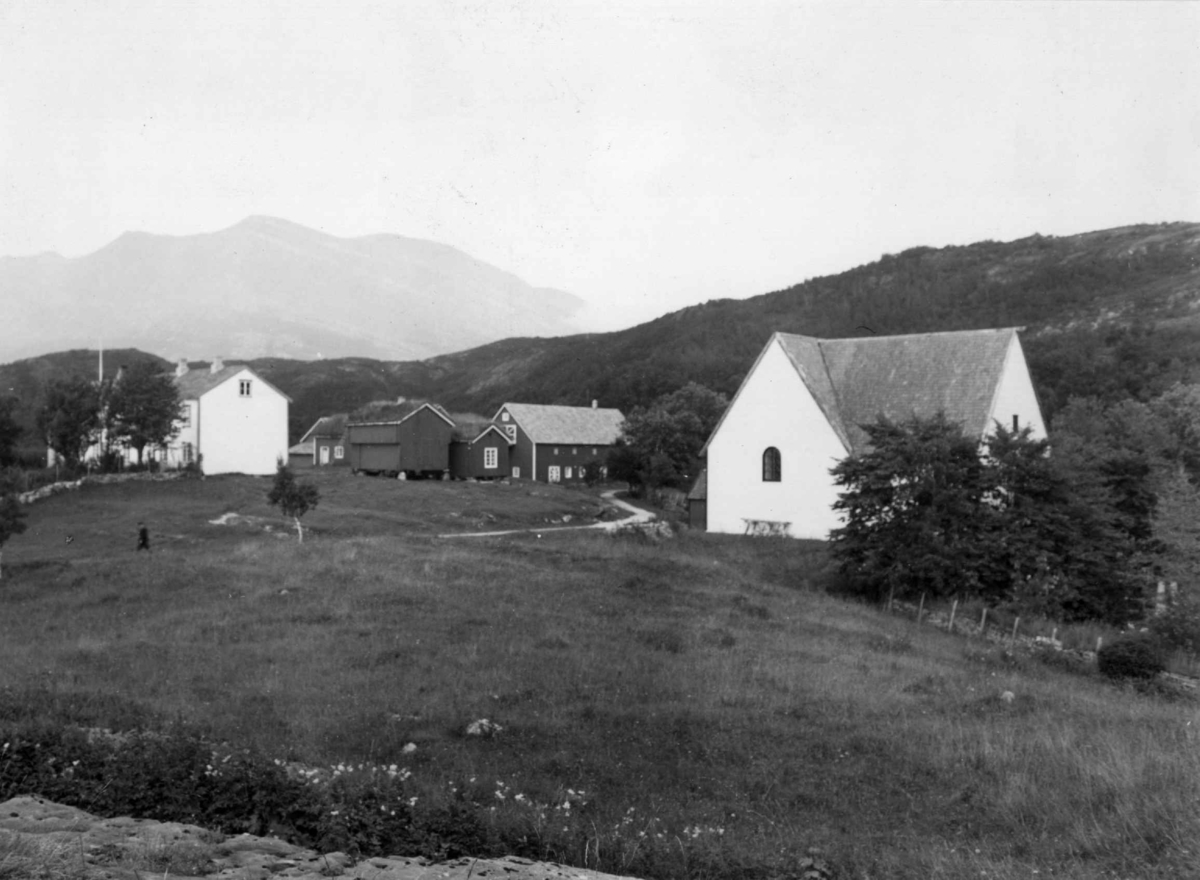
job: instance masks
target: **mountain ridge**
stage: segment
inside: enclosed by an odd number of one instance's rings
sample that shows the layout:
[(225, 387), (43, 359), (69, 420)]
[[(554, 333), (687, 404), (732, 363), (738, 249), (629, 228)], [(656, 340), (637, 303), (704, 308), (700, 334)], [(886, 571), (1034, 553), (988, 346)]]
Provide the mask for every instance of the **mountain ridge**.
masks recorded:
[[(887, 334), (1019, 326), (1030, 367), (1047, 417), (1074, 395), (1147, 398), (1179, 381), (1200, 382), (1200, 223), (1181, 223), (1141, 224), (1058, 237), (1033, 235), (1005, 243), (988, 241), (938, 248), (918, 246), (842, 272), (743, 300), (719, 299), (681, 309), (625, 330), (547, 338), (513, 336), (471, 348), (417, 360), (382, 360), (363, 356), (306, 361), (283, 357), (251, 359), (252, 366), (293, 398), (291, 433), (296, 437), (322, 415), (397, 396), (430, 398), (454, 410), (490, 413), (506, 400), (587, 406), (594, 399), (625, 411), (692, 381), (731, 395), (772, 332), (779, 331), (829, 338)], [(5, 368), (0, 366), (0, 389), (4, 389)]]
[(0, 360), (12, 360), (63, 347), (63, 342), (104, 339), (107, 344), (158, 351), (171, 358), (217, 356), (248, 358), (284, 355), (303, 358), (367, 355), (385, 359), (418, 359), (478, 345), (530, 327), (538, 336), (577, 332), (584, 302), (570, 293), (532, 285), (451, 245), (385, 233), (340, 238), (279, 218), (255, 214), (224, 230), (177, 236), (129, 230), (90, 254), (70, 258), (55, 254), (0, 259), (0, 294), (4, 297), (9, 332), (0, 340)]

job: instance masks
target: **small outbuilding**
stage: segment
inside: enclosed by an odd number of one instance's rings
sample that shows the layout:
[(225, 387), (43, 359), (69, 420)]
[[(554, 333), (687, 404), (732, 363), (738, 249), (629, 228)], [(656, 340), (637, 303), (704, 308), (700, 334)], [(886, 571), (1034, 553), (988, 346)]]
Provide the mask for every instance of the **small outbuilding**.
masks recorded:
[(450, 476), (456, 479), (493, 479), (510, 476), (509, 444), (507, 436), (495, 423), (483, 422), (461, 422), (456, 426), (450, 445)]

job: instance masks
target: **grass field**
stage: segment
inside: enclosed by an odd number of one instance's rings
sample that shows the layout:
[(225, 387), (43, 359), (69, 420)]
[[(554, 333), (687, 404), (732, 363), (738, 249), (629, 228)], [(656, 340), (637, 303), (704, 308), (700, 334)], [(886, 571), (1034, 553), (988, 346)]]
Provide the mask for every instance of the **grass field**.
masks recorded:
[[(612, 872), (658, 877), (779, 877), (828, 876), (861, 878), (1200, 877), (1200, 714), (1195, 703), (1152, 697), (826, 596), (828, 565), (821, 544), (685, 534), (657, 543), (582, 531), (458, 541), (437, 538), (441, 532), (534, 526), (597, 513), (596, 496), (561, 488), (387, 481), (322, 473), (322, 503), (307, 519), (303, 546), (263, 501), (270, 482), (245, 478), (97, 486), (47, 499), (30, 508), (29, 531), (6, 544), (0, 594), (0, 688), (86, 723), (119, 728), (154, 717), (200, 725), (213, 739), (311, 765), (393, 762), (412, 771), (406, 786), (422, 809), (457, 802), (482, 821), (535, 841), (541, 854)], [(138, 519), (151, 524), (153, 553), (134, 554)], [(485, 717), (503, 729), (493, 737), (464, 736), (467, 725)]]

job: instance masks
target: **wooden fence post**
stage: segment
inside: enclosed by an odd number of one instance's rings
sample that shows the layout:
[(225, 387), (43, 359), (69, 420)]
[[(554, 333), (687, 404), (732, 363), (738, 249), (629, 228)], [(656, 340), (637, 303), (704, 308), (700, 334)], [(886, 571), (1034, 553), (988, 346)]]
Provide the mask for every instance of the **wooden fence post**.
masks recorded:
[(952, 608), (949, 621), (949, 629), (952, 633), (954, 630), (954, 625), (958, 601), (957, 598), (953, 600)]
[(1014, 647), (1020, 621), (1019, 615), (1015, 620), (1010, 638), (1010, 649)]
[(917, 619), (917, 623), (920, 624), (922, 619), (923, 609), (926, 594), (922, 592), (919, 604)]
[(981, 616), (980, 626), (979, 628), (981, 637), (985, 635), (986, 631), (987, 608), (988, 607), (984, 606)]

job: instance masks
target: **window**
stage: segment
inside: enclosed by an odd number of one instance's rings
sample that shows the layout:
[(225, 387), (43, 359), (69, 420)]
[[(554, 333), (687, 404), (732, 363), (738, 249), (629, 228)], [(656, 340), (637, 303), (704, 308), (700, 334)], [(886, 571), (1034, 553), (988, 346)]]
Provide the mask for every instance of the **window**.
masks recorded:
[(182, 459), (184, 464), (190, 464), (193, 460), (193, 445), (189, 442), (184, 442), (182, 445)]
[(591, 454), (594, 458), (597, 454), (597, 450), (594, 446), (591, 450)]
[(559, 447), (554, 447), (553, 452), (555, 456), (559, 455), (560, 449), (559, 451)]
[(521, 476), (521, 470), (520, 466), (512, 466), (512, 477), (515, 479), (519, 479)]
[(548, 471), (548, 483), (559, 483), (561, 479), (561, 471), (559, 466), (549, 466)]
[(335, 459), (344, 459), (344, 445), (337, 445), (334, 449), (334, 455)]
[(572, 479), (572, 467), (569, 466), (565, 468), (564, 475), (565, 479)]
[(247, 397), (251, 396), (251, 380), (243, 379), (239, 381), (239, 397)]
[(762, 480), (765, 482), (781, 482), (781, 456), (779, 450), (774, 447), (768, 447), (764, 452), (762, 458)]
[(516, 425), (510, 425), (512, 424), (504, 426), (505, 433), (507, 434), (510, 443), (516, 443), (517, 439), (517, 429)]
[(510, 419), (510, 414), (506, 411), (501, 414), (502, 422), (508, 422)]
[(572, 454), (573, 456), (578, 454), (578, 448), (576, 447), (572, 447)]
[(494, 469), (498, 467), (498, 451), (497, 447), (486, 447), (484, 451), (484, 467), (487, 469)]

